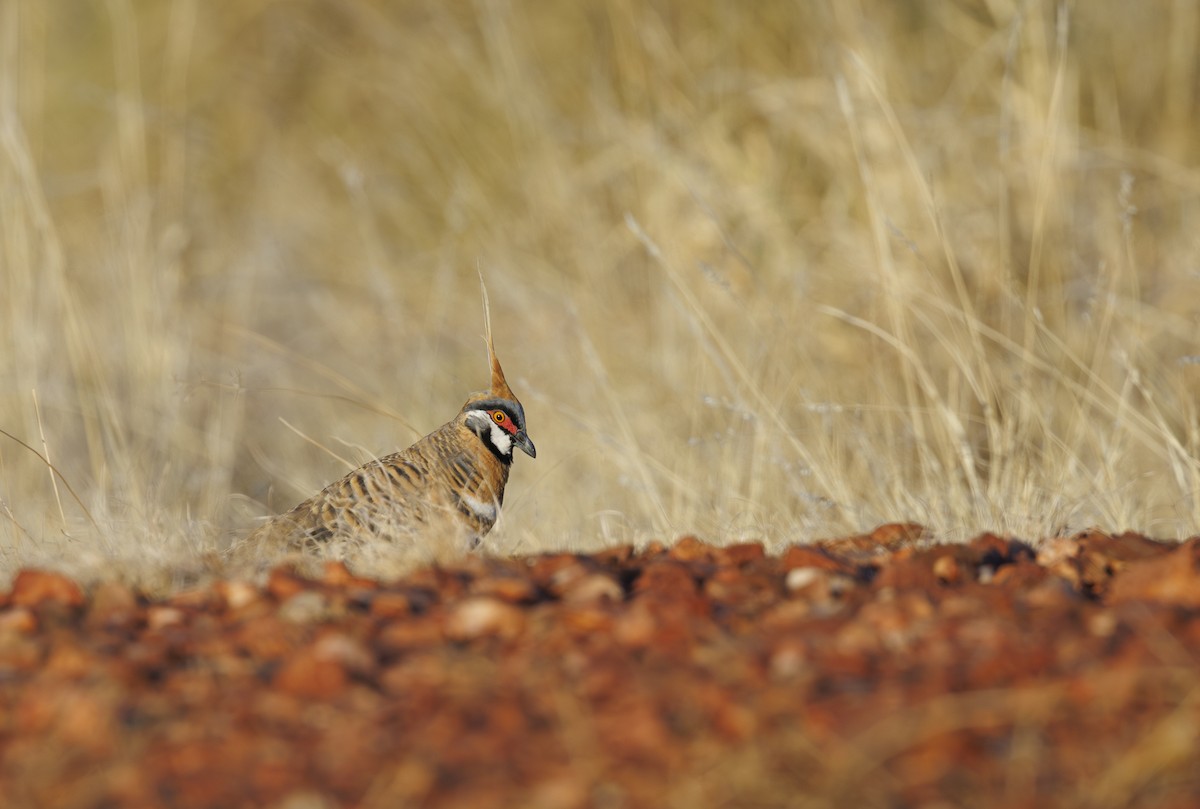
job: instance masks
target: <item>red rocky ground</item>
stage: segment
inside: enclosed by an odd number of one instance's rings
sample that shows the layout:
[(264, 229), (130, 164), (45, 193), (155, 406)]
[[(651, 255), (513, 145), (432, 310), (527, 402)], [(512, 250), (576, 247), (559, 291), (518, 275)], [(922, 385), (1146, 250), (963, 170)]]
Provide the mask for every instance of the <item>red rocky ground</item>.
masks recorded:
[(673, 547), (511, 560), (477, 558), (387, 584), (356, 578), (334, 565), (316, 582), (276, 569), (264, 586), (225, 580), (163, 600), (146, 600), (118, 584), (101, 584), (88, 593), (59, 575), (23, 570), (0, 600), (0, 805), (7, 807), (462, 807), (1123, 806), (1200, 806), (1200, 537), (1181, 544), (1091, 533), (1029, 545), (985, 534), (966, 545), (929, 545), (915, 527), (892, 525), (865, 537), (797, 547), (770, 558), (758, 544), (715, 548), (687, 538)]

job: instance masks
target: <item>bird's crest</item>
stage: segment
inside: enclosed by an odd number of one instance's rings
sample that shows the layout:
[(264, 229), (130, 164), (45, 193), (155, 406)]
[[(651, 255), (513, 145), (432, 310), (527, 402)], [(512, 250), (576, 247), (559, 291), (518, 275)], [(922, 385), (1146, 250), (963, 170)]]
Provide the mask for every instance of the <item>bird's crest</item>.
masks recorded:
[(502, 368), (496, 356), (493, 342), (490, 315), (490, 307), (488, 295), (481, 271), (479, 271), (485, 318), (485, 336), (491, 375), (491, 385), (489, 393), (491, 397), (517, 401), (516, 397), (511, 390), (506, 382)]

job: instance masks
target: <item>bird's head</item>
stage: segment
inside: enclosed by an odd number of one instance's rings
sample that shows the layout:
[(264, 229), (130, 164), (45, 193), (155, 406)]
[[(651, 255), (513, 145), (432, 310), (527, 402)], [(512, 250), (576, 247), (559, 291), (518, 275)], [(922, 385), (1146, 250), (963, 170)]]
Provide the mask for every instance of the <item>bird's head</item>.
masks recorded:
[(462, 410), (466, 426), (478, 435), (487, 447), (503, 461), (511, 463), (513, 448), (519, 448), (531, 457), (536, 457), (536, 448), (527, 434), (523, 406), (513, 397), (496, 397), (490, 391), (470, 397)]

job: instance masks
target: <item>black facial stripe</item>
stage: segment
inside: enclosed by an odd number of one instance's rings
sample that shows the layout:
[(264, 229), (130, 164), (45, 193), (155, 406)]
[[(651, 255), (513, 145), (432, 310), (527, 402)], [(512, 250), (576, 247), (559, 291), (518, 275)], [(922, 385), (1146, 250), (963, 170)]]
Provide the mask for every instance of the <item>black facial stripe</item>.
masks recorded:
[[(485, 411), (473, 406), (470, 410), (472, 411), (472, 417), (468, 418), (466, 424), (479, 438), (486, 448), (498, 459), (506, 464), (512, 464), (512, 449), (514, 445), (510, 444), (509, 453), (502, 453), (492, 440), (492, 428), (504, 429), (493, 424), (490, 415)], [(498, 408), (494, 406), (488, 407), (493, 410)], [(510, 441), (516, 440), (510, 436)]]
[(471, 402), (466, 409), (486, 411), (501, 410), (512, 419), (518, 430), (525, 430), (525, 419), (523, 407), (519, 402), (498, 398), (493, 398)]

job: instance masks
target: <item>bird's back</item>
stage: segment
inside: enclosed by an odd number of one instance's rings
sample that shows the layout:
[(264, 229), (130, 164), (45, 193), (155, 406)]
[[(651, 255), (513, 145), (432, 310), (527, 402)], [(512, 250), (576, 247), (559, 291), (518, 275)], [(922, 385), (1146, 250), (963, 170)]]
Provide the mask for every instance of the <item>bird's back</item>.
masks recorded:
[(344, 558), (350, 552), (372, 542), (437, 544), (458, 552), (475, 546), (496, 521), (510, 468), (483, 448), (477, 436), (456, 418), (404, 450), (372, 460), (258, 529), (242, 543), (261, 559), (296, 550), (324, 557)]

